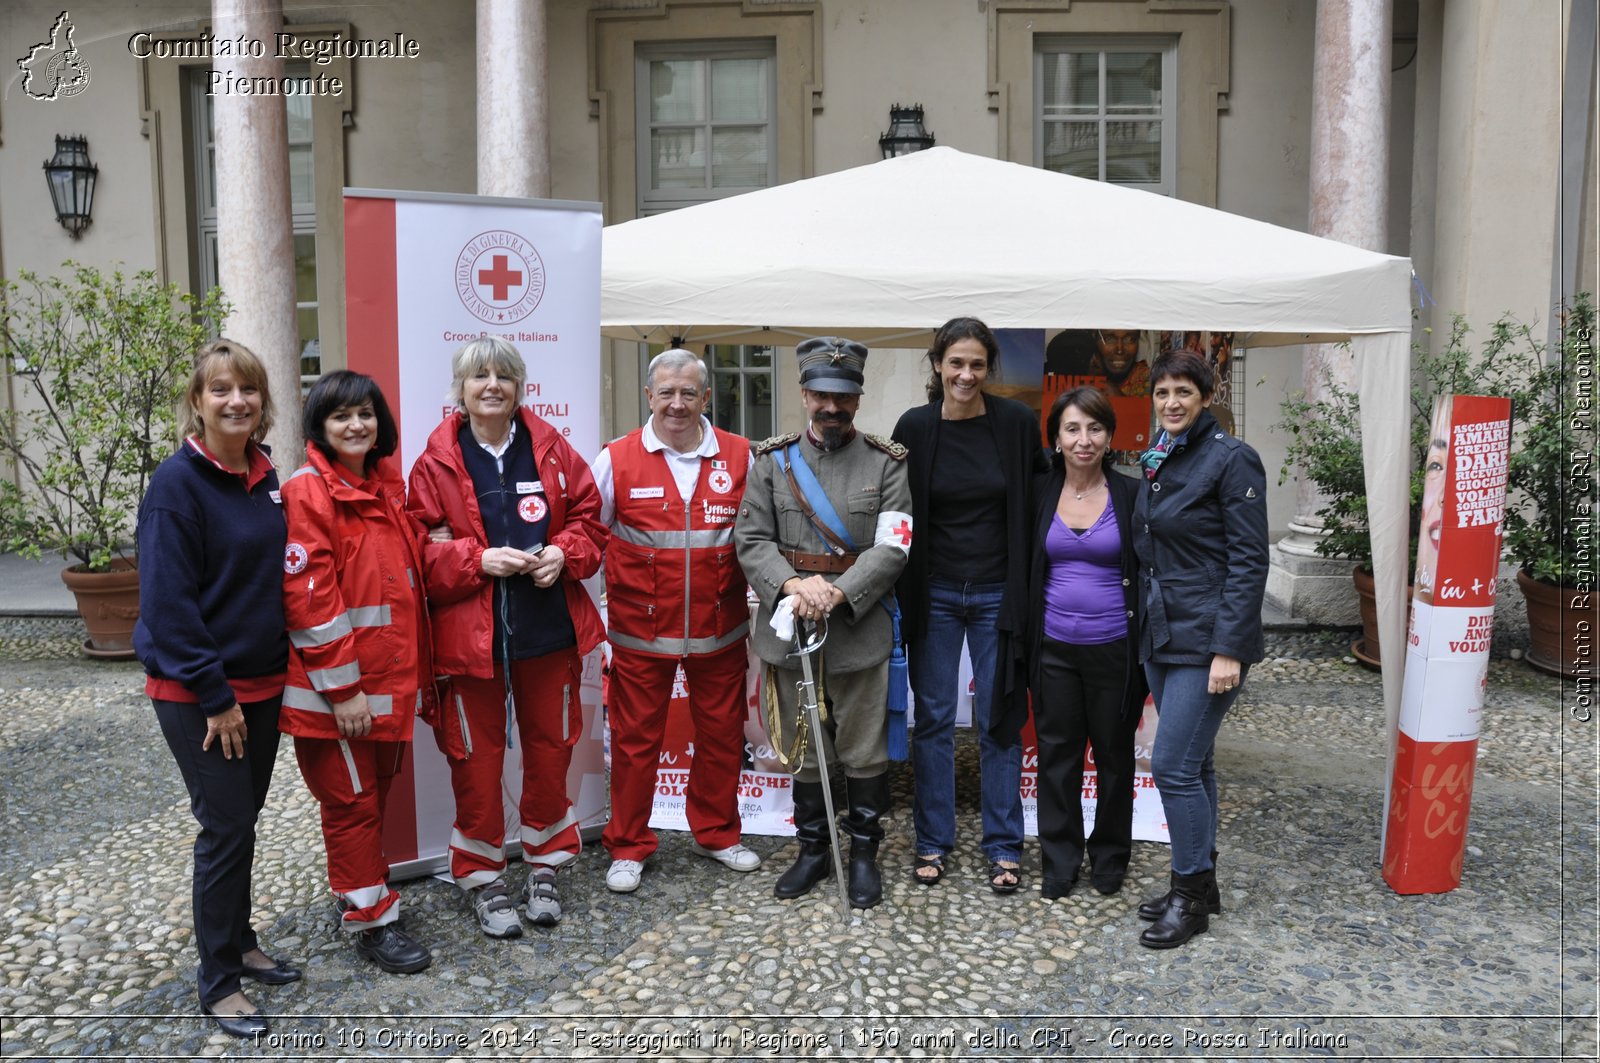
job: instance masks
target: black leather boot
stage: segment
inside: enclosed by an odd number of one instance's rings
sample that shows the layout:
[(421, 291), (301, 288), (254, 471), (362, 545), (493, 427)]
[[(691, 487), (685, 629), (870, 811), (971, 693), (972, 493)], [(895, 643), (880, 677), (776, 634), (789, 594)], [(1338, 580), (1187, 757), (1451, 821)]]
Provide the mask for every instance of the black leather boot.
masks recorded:
[(1214, 869), (1191, 875), (1172, 874), (1172, 888), (1168, 905), (1160, 919), (1142, 933), (1139, 940), (1143, 946), (1158, 949), (1175, 948), (1186, 943), (1195, 935), (1206, 932), (1209, 924), (1207, 894), (1216, 889)]
[(883, 834), (881, 819), (889, 803), (889, 782), (887, 773), (871, 778), (847, 778), (847, 798), (849, 807), (843, 823), (844, 830), (851, 838), (851, 846), (847, 890), (849, 901), (854, 908), (870, 908), (880, 903), (882, 898), (882, 880), (876, 857)]
[(797, 779), (793, 783), (794, 817), (799, 853), (794, 862), (778, 879), (773, 894), (780, 899), (792, 899), (805, 895), (828, 875), (831, 862), (829, 849), (832, 827), (827, 818), (825, 798), (821, 784), (817, 782), (803, 782)]
[[(1172, 894), (1170, 889), (1165, 893), (1142, 903), (1138, 909), (1138, 917), (1143, 920), (1152, 922), (1160, 919), (1166, 910)], [(1205, 899), (1206, 915), (1222, 915), (1219, 890), (1214, 879), (1218, 853), (1213, 849), (1211, 856), (1213, 864), (1208, 895)]]

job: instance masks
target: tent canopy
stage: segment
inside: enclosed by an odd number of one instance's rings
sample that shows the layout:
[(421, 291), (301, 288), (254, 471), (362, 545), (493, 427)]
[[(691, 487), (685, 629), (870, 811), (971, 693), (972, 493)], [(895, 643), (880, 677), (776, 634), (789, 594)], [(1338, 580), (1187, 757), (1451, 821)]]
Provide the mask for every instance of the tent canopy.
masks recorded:
[(1389, 737), (1385, 787), (1392, 767), (1403, 677), (1409, 503), (1405, 454), (1409, 422), (1410, 262), (1182, 201), (942, 148), (935, 149), (608, 227), (603, 231), (601, 329), (609, 337), (655, 342), (792, 344), (805, 335), (841, 334), (877, 346), (924, 346), (939, 323), (956, 315), (973, 314), (993, 327), (1234, 330), (1244, 347), (1350, 340), (1358, 365), (1363, 447)]
[(937, 323), (962, 313), (978, 316), (994, 327), (1190, 329), (1232, 330), (1248, 347), (1322, 341), (1410, 329), (1409, 262), (1171, 198), (940, 147), (902, 157), (607, 227), (603, 247), (602, 329), (608, 337), (660, 341), (793, 344), (800, 337), (838, 332), (874, 345), (922, 346)]

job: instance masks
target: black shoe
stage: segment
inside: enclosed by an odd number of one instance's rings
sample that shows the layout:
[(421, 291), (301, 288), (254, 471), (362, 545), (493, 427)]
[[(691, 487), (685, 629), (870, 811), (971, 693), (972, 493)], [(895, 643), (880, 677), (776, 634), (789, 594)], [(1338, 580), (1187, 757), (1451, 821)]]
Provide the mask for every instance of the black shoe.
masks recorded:
[(1051, 900), (1064, 898), (1070, 895), (1077, 882), (1076, 878), (1065, 881), (1056, 881), (1048, 879), (1041, 880), (1041, 898), (1047, 900)]
[(1114, 895), (1122, 889), (1125, 879), (1125, 872), (1107, 872), (1093, 874), (1091, 880), (1094, 890), (1103, 895)]
[(847, 895), (852, 907), (862, 909), (874, 907), (882, 901), (882, 882), (880, 869), (877, 864), (878, 842), (852, 838), (848, 870)]
[(1214, 879), (1214, 872), (1207, 871), (1192, 875), (1173, 874), (1173, 887), (1167, 907), (1160, 919), (1142, 933), (1139, 940), (1141, 945), (1156, 949), (1178, 948), (1196, 935), (1207, 931), (1209, 923), (1206, 898), (1206, 879)]
[(774, 896), (780, 899), (794, 899), (806, 894), (828, 875), (831, 861), (828, 842), (801, 841), (799, 854), (791, 867), (780, 876), (774, 887)]
[[(1165, 893), (1140, 904), (1137, 915), (1141, 920), (1153, 922), (1159, 920), (1166, 912), (1172, 893), (1170, 889)], [(1202, 900), (1205, 914), (1209, 916), (1222, 914), (1223, 910), (1220, 901), (1220, 891), (1216, 884), (1215, 875), (1215, 866), (1216, 853), (1212, 852), (1213, 864), (1207, 884), (1207, 893)]]
[(244, 964), (240, 974), (242, 978), (247, 978), (266, 985), (283, 985), (299, 981), (303, 977), (302, 971), (287, 964), (283, 961), (274, 959), (272, 967), (264, 968), (251, 967), (248, 963)]
[(427, 949), (414, 941), (393, 922), (382, 926), (361, 931), (356, 934), (355, 946), (359, 953), (389, 973), (404, 974), (415, 973), (426, 969), (431, 963), (431, 955)]
[(201, 1000), (201, 1012), (211, 1018), (224, 1033), (237, 1038), (246, 1039), (256, 1039), (264, 1036), (270, 1031), (266, 1016), (259, 1011), (252, 1013), (239, 1011), (231, 1015), (217, 1014), (210, 1005)]
[(883, 834), (881, 819), (888, 809), (890, 801), (888, 774), (864, 778), (846, 778), (847, 811), (842, 824), (844, 832), (851, 837), (851, 848), (847, 879), (847, 893), (850, 904), (856, 908), (872, 908), (882, 900), (882, 880), (876, 857)]

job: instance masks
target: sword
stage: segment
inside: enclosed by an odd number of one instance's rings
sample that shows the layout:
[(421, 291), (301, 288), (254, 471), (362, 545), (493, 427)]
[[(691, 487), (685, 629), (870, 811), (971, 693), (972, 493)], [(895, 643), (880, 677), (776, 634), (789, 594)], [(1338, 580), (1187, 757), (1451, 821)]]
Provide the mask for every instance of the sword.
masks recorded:
[(820, 620), (813, 624), (809, 641), (803, 634), (805, 621), (795, 618), (795, 650), (787, 655), (799, 658), (802, 680), (796, 684), (797, 695), (804, 710), (812, 733), (828, 824), (829, 840), (843, 917), (848, 922), (852, 916), (848, 899), (835, 810), (831, 789), (813, 669), (813, 654), (822, 647), (827, 637), (826, 620)]

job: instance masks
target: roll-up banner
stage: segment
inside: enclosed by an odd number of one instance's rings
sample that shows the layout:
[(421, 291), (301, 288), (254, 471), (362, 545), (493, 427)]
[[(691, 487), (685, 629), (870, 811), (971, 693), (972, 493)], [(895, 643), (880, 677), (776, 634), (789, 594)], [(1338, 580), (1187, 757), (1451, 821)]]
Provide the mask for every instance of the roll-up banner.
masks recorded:
[[(452, 353), (463, 343), (483, 335), (496, 335), (516, 345), (529, 370), (523, 403), (561, 432), (587, 462), (600, 447), (600, 362), (599, 305), (602, 216), (600, 204), (358, 189), (344, 190), (348, 365), (377, 379), (400, 425), (400, 463), (407, 476), (433, 430), (454, 407), (448, 396)], [(417, 721), (411, 755), (391, 794), (383, 842), (393, 878), (414, 877), (446, 870), (454, 806), (447, 765), (427, 725)], [(585, 661), (582, 691), (584, 730), (575, 747), (567, 784), (586, 839), (604, 825), (607, 804), (600, 699), (600, 657), (598, 651)], [(520, 745), (507, 750), (503, 780), (508, 840), (516, 850), (519, 835)]]
[(1383, 877), (1399, 894), (1444, 893), (1460, 885), (1493, 620), (1505, 509), (1510, 431), (1510, 402), (1506, 398), (1442, 396), (1435, 405), (1426, 462), (1421, 522), (1397, 742), (1384, 841)]

